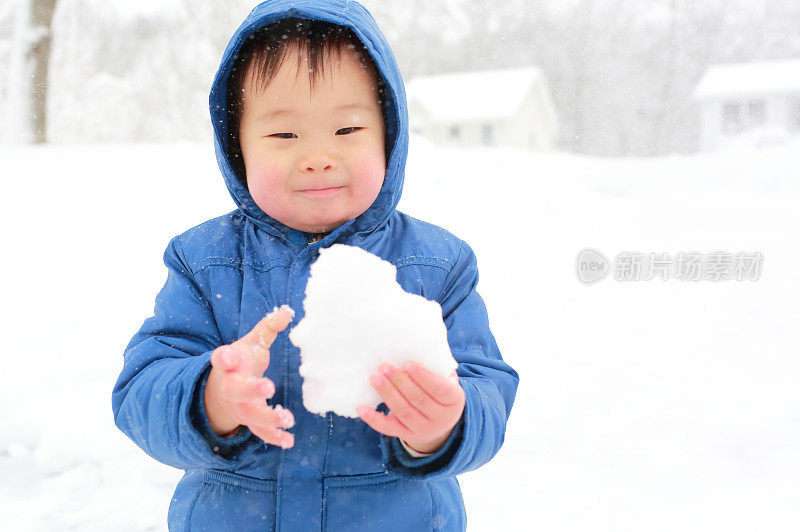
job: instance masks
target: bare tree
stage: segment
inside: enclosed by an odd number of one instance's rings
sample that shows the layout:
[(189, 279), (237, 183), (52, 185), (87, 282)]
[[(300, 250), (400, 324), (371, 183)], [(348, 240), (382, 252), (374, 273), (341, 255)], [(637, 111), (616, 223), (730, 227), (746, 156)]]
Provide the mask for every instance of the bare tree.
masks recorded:
[(47, 117), (48, 67), (50, 54), (51, 22), (57, 0), (19, 0), (13, 7), (13, 27), (9, 65), (5, 67), (8, 73), (7, 92), (5, 105), (6, 109), (4, 124), (6, 142), (26, 142), (44, 143), (47, 138)]
[(51, 44), (51, 24), (57, 0), (33, 0), (31, 7), (31, 21), (34, 38), (29, 53), (29, 58), (32, 64), (32, 118), (35, 143), (43, 143), (47, 141), (47, 112), (48, 72)]

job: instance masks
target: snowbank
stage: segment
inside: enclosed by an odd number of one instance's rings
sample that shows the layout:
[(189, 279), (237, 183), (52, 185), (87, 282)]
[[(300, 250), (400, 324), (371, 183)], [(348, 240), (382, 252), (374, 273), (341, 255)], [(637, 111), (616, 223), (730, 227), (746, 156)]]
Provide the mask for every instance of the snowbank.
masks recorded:
[[(468, 241), (476, 252), (482, 276), (478, 289), (487, 304), (491, 326), (505, 359), (520, 372), (521, 382), (503, 450), (487, 466), (461, 477), (471, 530), (649, 530), (796, 530), (800, 525), (800, 449), (800, 400), (797, 389), (800, 301), (800, 208), (800, 149), (795, 145), (699, 156), (616, 160), (505, 150), (438, 150), (413, 142), (401, 211), (443, 226)], [(209, 145), (111, 146), (0, 148), (3, 186), (0, 202), (4, 254), (0, 274), (3, 281), (3, 370), (0, 374), (0, 520), (5, 530), (165, 530), (169, 499), (181, 473), (153, 461), (114, 428), (109, 399), (126, 343), (153, 309), (154, 297), (167, 275), (160, 259), (171, 236), (233, 207)], [(743, 283), (617, 282), (610, 279), (588, 287), (576, 280), (575, 255), (586, 246), (612, 257), (619, 251), (672, 252), (696, 250), (761, 251), (766, 256), (760, 281)]]

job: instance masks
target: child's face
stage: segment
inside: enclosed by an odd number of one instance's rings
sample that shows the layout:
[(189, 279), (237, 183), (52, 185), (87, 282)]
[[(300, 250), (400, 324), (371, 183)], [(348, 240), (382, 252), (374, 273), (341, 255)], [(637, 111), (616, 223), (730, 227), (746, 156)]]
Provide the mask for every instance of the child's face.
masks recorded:
[(240, 130), (240, 141), (249, 190), (254, 200), (264, 212), (287, 226), (306, 232), (320, 233), (329, 231), (366, 211), (379, 194), (385, 175), (384, 125), (374, 76), (366, 70), (354, 51), (344, 51), (338, 61), (335, 53), (326, 63), (324, 74), (317, 78), (314, 91), (310, 90), (307, 66), (298, 70), (296, 49), (290, 47), (277, 74), (264, 91), (251, 90), (253, 74), (252, 68), (246, 79)]

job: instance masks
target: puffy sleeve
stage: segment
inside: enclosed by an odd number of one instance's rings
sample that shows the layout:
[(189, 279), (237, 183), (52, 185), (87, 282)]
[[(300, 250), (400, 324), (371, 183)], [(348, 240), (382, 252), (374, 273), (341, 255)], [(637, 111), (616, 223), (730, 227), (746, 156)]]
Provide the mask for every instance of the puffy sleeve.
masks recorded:
[(476, 290), (478, 279), (477, 259), (470, 247), (462, 241), (458, 257), (447, 277), (439, 300), (452, 354), (458, 363), (457, 373), (466, 397), (465, 410), (447, 442), (435, 455), (416, 458), (407, 453), (398, 439), (389, 437), (385, 440), (393, 467), (411, 475), (423, 475), (427, 477), (443, 477), (457, 475), (477, 468), (487, 462), (498, 452), (504, 440), (506, 425), (515, 397), (519, 379), (518, 375), (502, 358), (490, 328), (485, 304)]
[(211, 307), (198, 288), (181, 252), (179, 237), (174, 237), (164, 253), (164, 262), (168, 269), (168, 277), (155, 302), (154, 315), (147, 319), (125, 349), (123, 368), (112, 392), (112, 407), (116, 425), (149, 455), (165, 464), (182, 469), (201, 467), (228, 468), (252, 433), (243, 427), (235, 437), (223, 439), (211, 432), (203, 406), (202, 394), (210, 365), (210, 355), (222, 342)]

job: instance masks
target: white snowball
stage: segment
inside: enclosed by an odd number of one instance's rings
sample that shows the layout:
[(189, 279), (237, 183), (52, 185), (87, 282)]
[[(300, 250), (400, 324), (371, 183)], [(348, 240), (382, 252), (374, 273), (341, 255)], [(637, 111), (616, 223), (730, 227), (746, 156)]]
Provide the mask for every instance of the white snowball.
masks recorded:
[(304, 406), (308, 411), (322, 415), (329, 411), (344, 417), (357, 417), (356, 406), (363, 403), (375, 409), (383, 400), (370, 384), (369, 376), (376, 371), (381, 363), (387, 362), (399, 367), (411, 360), (442, 376), (449, 376), (457, 366), (450, 350), (440, 305), (421, 296), (405, 292), (396, 281), (396, 267), (361, 248), (336, 244), (320, 251), (320, 257), (312, 264), (304, 302), (305, 316), (288, 335), (290, 339), (301, 351), (300, 375), (304, 378), (303, 395)]

